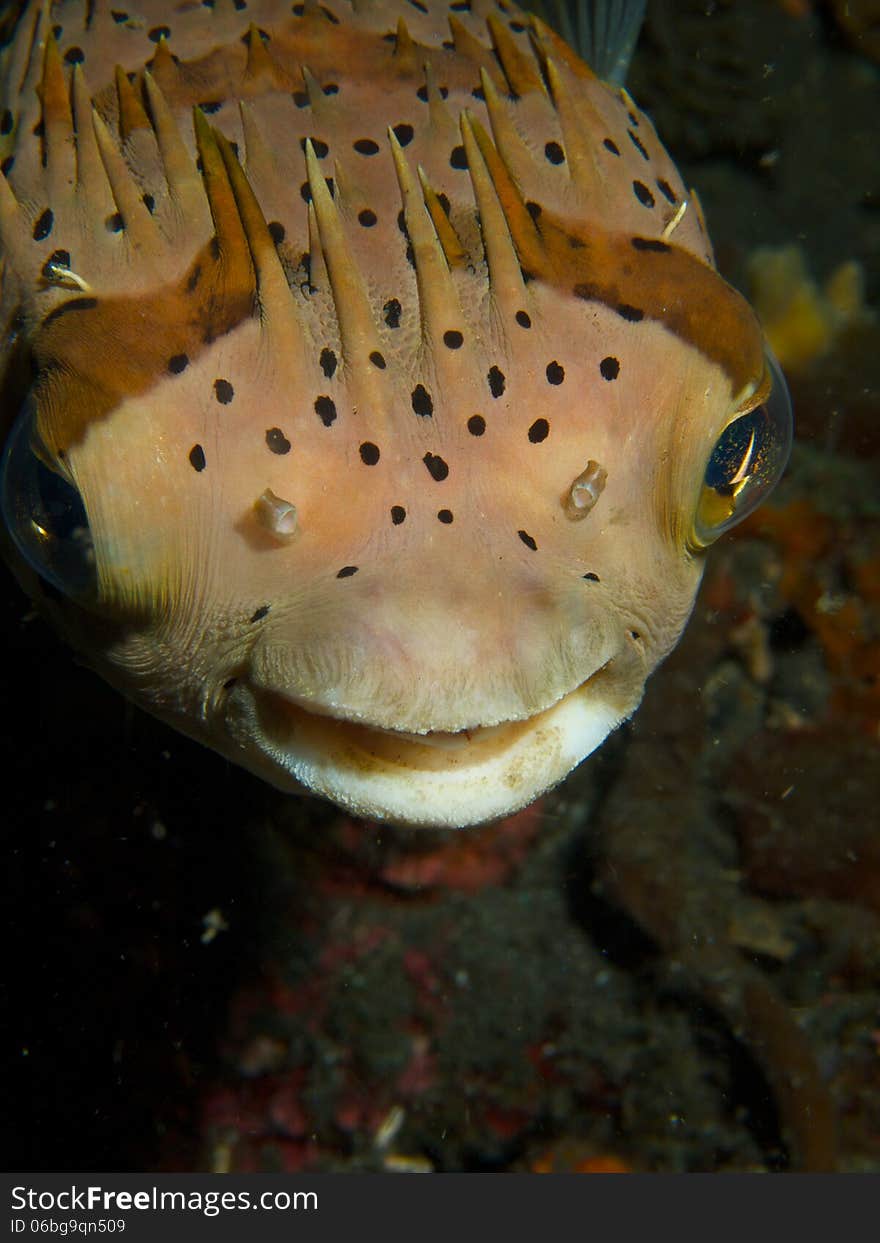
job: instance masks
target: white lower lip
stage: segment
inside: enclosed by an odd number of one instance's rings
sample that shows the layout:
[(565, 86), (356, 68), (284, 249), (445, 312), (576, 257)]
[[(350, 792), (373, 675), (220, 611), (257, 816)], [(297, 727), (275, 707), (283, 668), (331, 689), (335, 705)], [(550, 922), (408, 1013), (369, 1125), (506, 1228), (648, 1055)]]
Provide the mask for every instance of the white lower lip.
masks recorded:
[(551, 707), (529, 719), (457, 733), (408, 734), (382, 730), (307, 712), (275, 695), (240, 699), (232, 733), (256, 739), (266, 765), (260, 771), (276, 784), (298, 784), (337, 803), (355, 816), (417, 826), (462, 827), (495, 819), (522, 808), (552, 786), (595, 749), (636, 705), (628, 705), (625, 712), (596, 691), (604, 670)]

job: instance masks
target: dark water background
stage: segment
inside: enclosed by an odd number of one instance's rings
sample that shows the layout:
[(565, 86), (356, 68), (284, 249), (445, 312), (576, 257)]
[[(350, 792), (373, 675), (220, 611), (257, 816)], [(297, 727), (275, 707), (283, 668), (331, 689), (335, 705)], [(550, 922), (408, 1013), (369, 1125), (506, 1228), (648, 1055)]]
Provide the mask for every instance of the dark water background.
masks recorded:
[[(809, 1168), (880, 1169), (880, 489), (880, 330), (867, 318), (791, 379), (800, 429), (792, 467), (770, 510), (716, 550), (691, 626), (675, 654), (653, 680), (638, 718), (535, 809), (492, 829), (413, 836), (349, 822), (328, 806), (282, 796), (137, 712), (74, 662), (3, 572), (4, 1010), (8, 1032), (6, 1169), (576, 1169), (721, 1170)], [(798, 244), (818, 281), (847, 259), (863, 265), (868, 305), (880, 303), (880, 68), (842, 33), (829, 5), (657, 0), (641, 42), (629, 85), (702, 200), (722, 271), (740, 285), (755, 246)]]

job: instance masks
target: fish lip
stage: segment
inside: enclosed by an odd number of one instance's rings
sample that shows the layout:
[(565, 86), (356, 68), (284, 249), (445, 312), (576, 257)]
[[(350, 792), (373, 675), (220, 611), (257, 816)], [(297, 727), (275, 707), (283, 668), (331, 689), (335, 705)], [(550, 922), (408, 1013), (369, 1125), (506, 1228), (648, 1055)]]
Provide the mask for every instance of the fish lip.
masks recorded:
[(235, 707), (226, 717), (229, 736), (240, 759), (242, 745), (249, 751), (248, 766), (282, 789), (311, 792), (326, 797), (356, 817), (415, 827), (459, 828), (487, 822), (521, 809), (562, 779), (638, 706), (644, 677), (618, 679), (617, 662), (611, 658), (561, 698), (530, 717), (476, 728), (420, 734), (379, 728), (356, 721), (314, 713), (261, 688), (244, 685), (230, 693)]
[(562, 691), (534, 710), (496, 719), (473, 721), (452, 730), (427, 726), (420, 728), (401, 729), (383, 724), (364, 714), (342, 711), (304, 696), (299, 696), (261, 685), (248, 680), (247, 685), (253, 697), (266, 703), (274, 703), (282, 712), (286, 709), (343, 727), (348, 727), (394, 740), (427, 746), (447, 747), (457, 741), (466, 744), (492, 736), (492, 733), (529, 724), (542, 716), (570, 695), (578, 692), (612, 663), (615, 658), (612, 654), (574, 686)]

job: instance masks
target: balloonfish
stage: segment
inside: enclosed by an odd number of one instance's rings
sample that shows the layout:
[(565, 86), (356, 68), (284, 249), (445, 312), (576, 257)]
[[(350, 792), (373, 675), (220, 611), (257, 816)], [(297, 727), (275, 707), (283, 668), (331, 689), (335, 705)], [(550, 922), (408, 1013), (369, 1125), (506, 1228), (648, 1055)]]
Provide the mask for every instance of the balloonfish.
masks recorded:
[(6, 554), (20, 581), (85, 660), (139, 705), (281, 788), (321, 794), (355, 815), (411, 825), (464, 826), (513, 812), (559, 781), (637, 709), (647, 677), (678, 640), (691, 609), (708, 545), (761, 501), (784, 467), (791, 437), (788, 395), (750, 306), (716, 273), (700, 207), (629, 94), (613, 80), (633, 23), (599, 40), (591, 67), (545, 22), (504, 0), (33, 0), (8, 9), (0, 69), (0, 254), (4, 447), (2, 493)]

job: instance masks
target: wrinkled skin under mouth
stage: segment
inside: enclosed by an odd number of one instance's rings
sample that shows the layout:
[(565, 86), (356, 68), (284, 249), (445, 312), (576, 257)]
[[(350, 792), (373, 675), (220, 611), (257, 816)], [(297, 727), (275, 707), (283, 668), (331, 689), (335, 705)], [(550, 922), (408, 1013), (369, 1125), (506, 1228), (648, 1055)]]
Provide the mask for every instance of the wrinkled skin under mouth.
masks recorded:
[(226, 721), (231, 737), (251, 753), (247, 764), (272, 783), (286, 789), (303, 787), (333, 801), (355, 816), (417, 827), (463, 827), (502, 817), (527, 805), (561, 779), (597, 747), (636, 708), (642, 689), (623, 699), (607, 664), (554, 704), (529, 718), (458, 731), (417, 734), (389, 730), (310, 711), (277, 692), (240, 685), (233, 694)]

